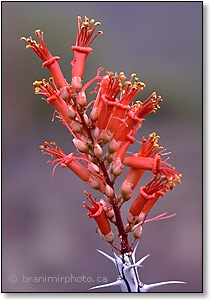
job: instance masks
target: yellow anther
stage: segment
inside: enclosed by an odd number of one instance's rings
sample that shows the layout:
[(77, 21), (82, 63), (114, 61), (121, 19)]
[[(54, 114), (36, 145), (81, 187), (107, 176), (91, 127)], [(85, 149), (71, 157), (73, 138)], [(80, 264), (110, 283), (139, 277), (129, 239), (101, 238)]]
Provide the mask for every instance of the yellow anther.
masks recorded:
[(129, 81), (127, 81), (123, 84), (130, 86), (132, 86), (132, 83)]
[(32, 49), (35, 48), (31, 45), (26, 45), (26, 49)]
[(101, 23), (99, 22), (97, 22), (93, 25), (96, 26), (101, 25)]
[(38, 29), (36, 31), (35, 29), (35, 34), (38, 35), (39, 35), (41, 31), (42, 30)]
[(38, 86), (39, 86), (41, 82), (36, 80), (37, 81), (33, 82), (33, 85), (37, 87)]
[(91, 19), (90, 23), (92, 24), (96, 21), (94, 19)]
[(40, 88), (39, 87), (35, 87), (35, 94), (38, 94), (40, 92)]
[(146, 87), (146, 84), (142, 82), (139, 82), (142, 87)]

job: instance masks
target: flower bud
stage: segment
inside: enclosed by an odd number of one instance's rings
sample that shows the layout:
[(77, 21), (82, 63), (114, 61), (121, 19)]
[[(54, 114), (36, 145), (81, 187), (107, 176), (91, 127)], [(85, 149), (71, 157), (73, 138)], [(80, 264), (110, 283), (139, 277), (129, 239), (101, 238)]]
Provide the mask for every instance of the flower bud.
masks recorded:
[(110, 130), (105, 129), (101, 129), (103, 130), (100, 130), (100, 134), (98, 136), (98, 141), (104, 145), (108, 143), (112, 139), (113, 135), (114, 134), (109, 131)]
[(82, 87), (81, 78), (79, 77), (73, 77), (71, 83), (71, 85), (72, 89), (76, 91), (80, 91)]
[(138, 217), (137, 222), (139, 223), (145, 220), (147, 215), (148, 214), (146, 214), (143, 212), (141, 212)]
[(103, 236), (104, 240), (109, 243), (112, 244), (114, 240), (114, 235), (112, 231), (111, 230), (108, 234), (104, 235)]
[(129, 212), (127, 216), (127, 220), (129, 224), (135, 224), (138, 218), (138, 216), (134, 216)]
[(83, 116), (86, 124), (89, 125), (89, 119), (86, 113), (84, 113)]
[(110, 154), (115, 153), (118, 149), (121, 143), (122, 142), (119, 142), (114, 139), (112, 139), (109, 144), (108, 146), (108, 150)]
[(121, 175), (121, 174), (123, 170), (124, 165), (122, 163), (120, 159), (120, 158), (117, 157), (113, 162), (111, 167), (112, 169), (112, 174), (116, 177), (120, 175)]
[(95, 164), (91, 162), (90, 164), (89, 162), (88, 169), (91, 171), (89, 172), (96, 173), (98, 174), (100, 170), (99, 171), (99, 167)]
[(66, 100), (68, 96), (70, 91), (69, 92), (69, 87), (67, 86), (63, 86), (65, 87), (61, 87), (60, 90), (61, 95), (64, 100)]
[(83, 153), (87, 153), (89, 152), (89, 148), (87, 144), (82, 141), (78, 139), (74, 138), (73, 141), (74, 144), (78, 151), (79, 151)]
[(107, 184), (105, 188), (105, 194), (109, 199), (110, 197), (110, 199), (114, 197), (114, 192), (112, 188)]
[(76, 112), (74, 108), (70, 105), (68, 105), (67, 108), (67, 113), (68, 117), (72, 120), (74, 120), (76, 116)]
[(141, 238), (142, 234), (142, 232), (143, 230), (141, 225), (138, 225), (134, 231), (134, 236), (135, 240), (139, 238)]
[(71, 127), (74, 132), (78, 133), (82, 133), (83, 131), (83, 125), (78, 123), (79, 122), (73, 121), (71, 123)]
[(132, 188), (132, 184), (128, 182), (125, 179), (123, 183), (122, 182), (121, 190), (121, 194), (123, 198), (124, 202), (125, 201), (129, 200), (132, 196), (133, 192)]
[(86, 106), (87, 102), (85, 92), (80, 92), (78, 96), (78, 105), (79, 105), (83, 108)]
[(100, 159), (102, 155), (102, 151), (103, 153), (102, 149), (98, 143), (97, 142), (94, 146), (94, 153), (96, 157)]
[(113, 209), (112, 206), (106, 205), (106, 208), (105, 206), (104, 210), (108, 219), (111, 220), (114, 218), (115, 214)]
[(100, 185), (97, 179), (92, 176), (91, 178), (90, 176), (89, 183), (89, 184), (93, 189), (100, 190)]
[(97, 140), (99, 136), (100, 132), (100, 130), (97, 126), (94, 131), (94, 138)]
[(93, 108), (90, 114), (90, 119), (93, 123), (94, 122), (98, 120), (98, 108), (96, 107), (94, 108)]
[(114, 160), (114, 156), (115, 158), (114, 154), (110, 154), (106, 156), (108, 157), (106, 159), (109, 164), (113, 162)]

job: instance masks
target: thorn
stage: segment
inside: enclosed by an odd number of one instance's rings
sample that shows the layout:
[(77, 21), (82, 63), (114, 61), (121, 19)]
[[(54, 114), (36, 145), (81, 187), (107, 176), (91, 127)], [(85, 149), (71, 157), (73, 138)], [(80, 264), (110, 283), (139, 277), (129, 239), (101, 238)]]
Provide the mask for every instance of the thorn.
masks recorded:
[(115, 259), (109, 255), (102, 251), (98, 249), (96, 249), (97, 251), (106, 257), (110, 260), (115, 264)]
[(147, 255), (140, 259), (136, 264), (140, 264), (139, 265), (151, 255), (149, 254), (147, 254)]
[(155, 287), (162, 286), (162, 285), (175, 284), (187, 284), (186, 282), (178, 281), (165, 281), (167, 282), (162, 282), (150, 284), (146, 285), (148, 284), (144, 284), (142, 288), (140, 288), (141, 293), (142, 292), (146, 292), (151, 289)]
[(120, 280), (117, 280), (117, 281), (110, 283), (102, 285), (96, 286), (89, 288), (89, 290), (101, 288), (113, 286), (117, 286), (124, 287), (125, 284), (124, 281)]

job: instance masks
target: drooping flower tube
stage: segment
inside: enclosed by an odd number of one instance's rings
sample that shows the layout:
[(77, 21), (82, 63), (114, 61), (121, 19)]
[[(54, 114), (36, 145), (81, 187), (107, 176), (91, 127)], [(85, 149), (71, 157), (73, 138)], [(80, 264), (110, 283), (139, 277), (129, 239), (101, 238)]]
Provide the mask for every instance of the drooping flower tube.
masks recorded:
[(91, 207), (84, 202), (83, 201), (83, 206), (89, 210), (88, 216), (92, 219), (93, 217), (97, 224), (101, 234), (104, 239), (108, 242), (112, 244), (114, 240), (114, 234), (112, 233), (109, 221), (105, 213), (103, 205), (101, 202), (97, 202), (93, 200), (91, 195), (87, 194), (87, 199), (93, 206)]
[(82, 87), (81, 79), (83, 75), (85, 64), (88, 54), (90, 54), (91, 53), (93, 49), (89, 46), (98, 35), (103, 33), (102, 31), (98, 31), (96, 35), (94, 36), (93, 36), (97, 26), (100, 25), (100, 22), (95, 22), (94, 18), (90, 20), (86, 17), (84, 22), (82, 22), (82, 20), (80, 16), (78, 16), (78, 31), (76, 41), (76, 45), (71, 47), (71, 48), (74, 52), (74, 58), (72, 62), (71, 61), (72, 69), (72, 80), (71, 84), (72, 88), (76, 90), (80, 90)]
[[(142, 82), (138, 82), (138, 78), (134, 76), (136, 76), (136, 74), (132, 74), (130, 80), (123, 83), (123, 84), (121, 88), (121, 95), (119, 100), (116, 104), (113, 110), (113, 112), (109, 120), (107, 127), (107, 129), (111, 131), (112, 132), (116, 132), (124, 117), (126, 113), (126, 111), (132, 109), (128, 106), (134, 98), (139, 92), (143, 90), (143, 89), (146, 85)], [(134, 79), (134, 83), (132, 83), (133, 77)]]
[(62, 119), (69, 124), (70, 123), (72, 122), (68, 115), (68, 107), (66, 101), (65, 102), (61, 96), (61, 94), (57, 89), (52, 78), (49, 79), (50, 82), (49, 83), (44, 79), (41, 81), (36, 81), (32, 84), (35, 86), (35, 94), (39, 94), (43, 95), (48, 98), (47, 99), (43, 98), (47, 103), (51, 103), (56, 110), (56, 111), (60, 113), (61, 119)]
[(167, 163), (166, 160), (164, 161), (161, 160), (160, 154), (156, 154), (155, 156), (151, 158), (145, 157), (137, 157), (139, 156), (135, 155), (132, 157), (125, 157), (123, 160), (123, 164), (127, 166), (131, 167), (135, 169), (140, 169), (149, 170), (153, 172), (153, 174), (157, 175), (159, 173), (168, 177), (173, 177), (171, 178), (178, 179), (181, 175), (176, 171), (174, 167)]
[(97, 106), (99, 115), (97, 123), (97, 127), (100, 129), (104, 129), (106, 128), (112, 112), (114, 107), (118, 102), (117, 97), (120, 92), (122, 89), (122, 83), (125, 78), (124, 74), (122, 71), (119, 76), (115, 73), (114, 75), (112, 72), (107, 72), (107, 75), (103, 77), (102, 82), (101, 80), (100, 86), (97, 102)]
[(87, 168), (80, 163), (75, 156), (73, 152), (67, 155), (64, 152), (55, 142), (50, 142), (52, 143), (45, 142), (44, 144), (40, 146), (42, 154), (48, 155), (56, 159), (52, 160), (54, 161), (49, 161), (47, 162), (52, 164), (56, 163), (56, 164), (53, 169), (52, 176), (54, 176), (54, 174), (56, 167), (60, 164), (63, 168), (67, 167), (75, 173), (80, 179), (88, 184), (93, 188), (99, 190), (104, 191), (104, 186), (102, 180), (98, 177), (94, 176), (94, 174), (90, 172)]
[[(124, 201), (130, 199), (135, 188), (146, 169), (142, 168), (136, 168), (130, 167), (126, 175), (122, 185), (121, 188), (121, 193), (123, 197)], [(164, 149), (165, 148), (159, 146), (158, 144), (158, 140), (159, 136), (154, 132), (150, 134), (148, 139), (146, 140), (143, 136), (142, 139), (142, 146), (140, 150), (136, 155), (138, 157), (147, 157), (151, 158), (155, 156), (156, 154), (161, 153)], [(123, 158), (122, 154), (125, 153), (125, 150), (121, 148), (121, 145), (116, 154), (116, 156), (120, 156), (122, 160)], [(125, 143), (124, 141), (122, 145)]]
[(52, 56), (48, 49), (47, 48), (44, 42), (43, 33), (41, 30), (36, 30), (35, 33), (39, 40), (41, 44), (37, 44), (37, 42), (30, 37), (31, 38), (27, 38), (23, 37), (20, 39), (29, 43), (28, 44), (25, 49), (32, 49), (43, 61), (42, 67), (47, 67), (51, 74), (53, 78), (58, 89), (64, 88), (67, 87), (67, 83), (64, 77), (59, 65), (57, 61), (61, 58), (58, 56)]
[(123, 141), (132, 129), (139, 123), (141, 124), (143, 120), (142, 118), (147, 115), (151, 113), (155, 113), (158, 108), (159, 108), (159, 104), (162, 100), (161, 96), (157, 97), (156, 93), (152, 93), (143, 103), (139, 102), (133, 105), (130, 110), (126, 115), (126, 116), (124, 120), (118, 128), (114, 135), (114, 138), (118, 141)]
[(168, 190), (172, 190), (175, 185), (175, 181), (176, 182), (180, 183), (180, 180), (166, 177), (167, 176), (158, 175), (154, 176), (150, 182), (144, 187), (141, 186), (139, 189), (139, 194), (132, 204), (129, 210), (129, 212), (127, 216), (127, 221), (131, 224), (133, 225), (138, 219), (140, 213), (142, 213), (146, 216), (154, 205), (160, 196), (162, 196), (163, 197)]

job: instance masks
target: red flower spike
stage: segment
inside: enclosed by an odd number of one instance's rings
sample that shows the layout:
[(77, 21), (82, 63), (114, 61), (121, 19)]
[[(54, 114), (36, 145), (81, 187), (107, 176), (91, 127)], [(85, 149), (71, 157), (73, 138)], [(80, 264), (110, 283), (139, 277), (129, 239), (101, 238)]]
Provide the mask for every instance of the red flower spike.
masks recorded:
[[(74, 58), (72, 62), (71, 61), (72, 69), (72, 79), (77, 77), (79, 82), (81, 78), (82, 78), (84, 70), (86, 59), (89, 53), (91, 53), (93, 49), (89, 47), (90, 45), (93, 41), (98, 35), (103, 33), (102, 31), (98, 31), (96, 35), (93, 38), (93, 35), (95, 31), (97, 26), (100, 25), (100, 22), (96, 22), (92, 19), (90, 22), (89, 19), (85, 17), (85, 21), (83, 23), (81, 17), (78, 17), (78, 32), (76, 41), (76, 45), (71, 47), (71, 48), (74, 52)], [(93, 23), (94, 25), (92, 29), (92, 27)]]
[(83, 206), (89, 210), (88, 216), (91, 218), (94, 218), (102, 234), (105, 235), (109, 234), (111, 231), (111, 229), (109, 221), (104, 211), (103, 205), (101, 202), (97, 202), (93, 200), (91, 195), (89, 195), (88, 194), (87, 199), (93, 206), (91, 207), (84, 202), (83, 201)]
[(32, 49), (44, 62), (41, 67), (47, 67), (53, 77), (54, 80), (56, 85), (59, 90), (63, 87), (67, 87), (67, 83), (64, 77), (59, 65), (57, 61), (61, 58), (59, 56), (55, 56), (53, 57), (47, 48), (44, 42), (43, 36), (43, 32), (40, 31), (42, 30), (36, 30), (35, 33), (39, 40), (41, 44), (37, 44), (37, 42), (30, 37), (31, 38), (27, 38), (23, 37), (20, 39), (29, 43), (26, 47), (28, 49)]
[[(66, 167), (73, 171), (77, 176), (91, 187), (103, 193), (109, 204), (103, 200), (96, 202), (86, 191), (87, 199), (92, 205), (83, 204), (89, 211), (88, 215), (96, 221), (101, 237), (119, 251), (126, 260), (132, 251), (132, 247), (135, 241), (130, 244), (128, 240), (128, 233), (134, 230), (134, 238), (139, 239), (142, 234), (142, 227), (149, 212), (160, 196), (164, 196), (168, 190), (172, 190), (176, 182), (180, 182), (181, 175), (167, 162), (168, 158), (163, 161), (164, 149), (158, 145), (158, 136), (154, 133), (150, 134), (148, 139), (142, 138), (142, 146), (139, 152), (130, 157), (125, 156), (129, 145), (135, 142), (135, 136), (144, 121), (143, 117), (148, 114), (156, 112), (162, 99), (153, 92), (145, 101), (134, 101), (134, 97), (145, 87), (144, 83), (138, 81), (136, 74), (132, 74), (130, 80), (125, 81), (126, 77), (122, 71), (120, 74), (107, 72), (105, 76), (100, 75), (104, 68), (99, 68), (95, 77), (82, 86), (82, 78), (87, 57), (92, 51), (91, 44), (101, 31), (96, 32), (96, 27), (101, 24), (85, 17), (84, 21), (78, 16), (78, 32), (75, 45), (71, 48), (75, 54), (72, 63), (72, 76), (71, 85), (66, 82), (58, 64), (59, 57), (51, 55), (44, 42), (43, 34), (39, 29), (35, 33), (39, 39), (40, 44), (30, 38), (21, 38), (28, 43), (27, 48), (31, 48), (43, 61), (42, 67), (47, 67), (53, 76), (48, 84), (45, 80), (34, 82), (35, 93), (44, 95), (46, 103), (51, 103), (55, 110), (53, 120), (56, 113), (62, 124), (66, 126), (74, 137), (73, 141), (77, 151), (77, 158), (73, 152), (67, 155), (54, 143), (45, 142), (41, 147), (43, 154), (48, 155), (53, 159), (47, 163), (54, 164), (52, 177), (57, 166)], [(123, 203), (131, 198), (140, 178), (146, 170), (152, 171), (154, 175), (151, 181), (144, 187), (139, 187), (139, 194), (131, 205), (127, 216), (128, 224), (124, 226), (121, 214), (121, 207)], [(117, 195), (115, 189), (115, 179), (122, 174), (124, 165), (130, 167), (120, 188), (121, 195)], [(122, 281), (127, 277), (128, 285), (132, 291), (137, 288), (144, 289), (138, 286), (139, 279), (134, 286), (129, 271), (133, 266), (125, 266), (125, 275)], [(117, 227), (121, 247), (120, 249), (113, 243), (114, 235), (111, 230), (110, 221)], [(96, 99), (88, 103), (86, 98), (86, 93), (97, 94)], [(159, 220), (171, 217), (163, 214), (147, 221)], [(104, 146), (108, 143), (107, 153), (103, 155)], [(86, 92), (94, 82), (94, 87), (90, 92)]]

